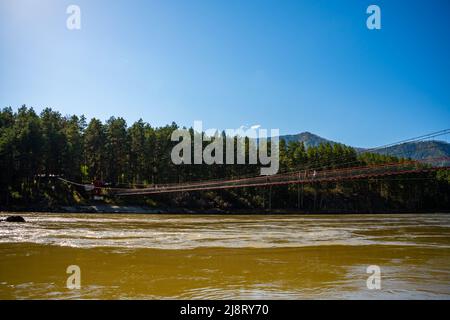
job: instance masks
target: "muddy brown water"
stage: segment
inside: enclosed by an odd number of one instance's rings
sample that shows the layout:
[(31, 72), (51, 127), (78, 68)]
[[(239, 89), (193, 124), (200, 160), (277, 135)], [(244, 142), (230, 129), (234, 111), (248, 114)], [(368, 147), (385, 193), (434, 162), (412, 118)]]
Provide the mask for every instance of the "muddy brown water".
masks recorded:
[[(0, 299), (263, 299), (450, 299), (450, 214), (356, 215), (145, 215), (36, 213), (23, 215), (28, 222), (24, 224), (0, 222)], [(72, 265), (80, 266), (81, 289), (67, 289), (67, 268)], [(381, 289), (369, 289), (367, 267), (377, 265), (381, 271)]]

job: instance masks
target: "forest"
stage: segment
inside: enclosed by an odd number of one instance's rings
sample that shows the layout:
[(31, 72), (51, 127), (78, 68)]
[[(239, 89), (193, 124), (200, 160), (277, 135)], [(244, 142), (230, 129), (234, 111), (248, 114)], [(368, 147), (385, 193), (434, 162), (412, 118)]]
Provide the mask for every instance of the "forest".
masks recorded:
[[(171, 160), (171, 151), (176, 142), (171, 141), (171, 133), (180, 127), (175, 123), (157, 128), (141, 119), (129, 126), (122, 117), (111, 117), (105, 123), (94, 118), (88, 122), (84, 116), (66, 115), (46, 107), (40, 114), (24, 105), (15, 112), (11, 107), (3, 108), (0, 113), (0, 208), (4, 210), (30, 208), (37, 210), (55, 210), (64, 205), (83, 205), (92, 203), (90, 192), (55, 178), (59, 177), (85, 185), (100, 180), (112, 187), (137, 188), (150, 185), (225, 178), (237, 178), (259, 174), (260, 165), (205, 165), (174, 165)], [(267, 188), (248, 188), (226, 190), (186, 192), (170, 194), (121, 198), (105, 195), (104, 202), (118, 204), (132, 204), (163, 208), (189, 208), (195, 210), (217, 209), (226, 212), (280, 210), (296, 212), (429, 212), (450, 210), (450, 175), (448, 169), (439, 171), (354, 181), (320, 182), (303, 185), (286, 185)], [(325, 144), (307, 148), (301, 142), (280, 140), (280, 172), (292, 172), (296, 170), (329, 169), (406, 161), (402, 158), (371, 153), (359, 153), (352, 148), (341, 144)]]

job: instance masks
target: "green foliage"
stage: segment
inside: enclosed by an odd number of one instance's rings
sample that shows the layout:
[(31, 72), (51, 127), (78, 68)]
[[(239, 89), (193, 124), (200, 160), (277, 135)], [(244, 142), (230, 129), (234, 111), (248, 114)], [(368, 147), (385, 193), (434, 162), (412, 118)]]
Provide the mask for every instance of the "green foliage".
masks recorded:
[[(172, 132), (179, 127), (175, 124), (155, 128), (141, 119), (129, 127), (123, 118), (112, 117), (104, 123), (95, 118), (86, 123), (84, 116), (64, 116), (49, 108), (45, 109), (38, 116), (33, 109), (23, 106), (14, 113), (11, 107), (0, 110), (0, 204), (8, 206), (12, 203), (37, 203), (44, 200), (47, 204), (82, 202), (86, 196), (82, 191), (57, 182), (52, 176), (62, 176), (70, 180), (86, 183), (99, 179), (115, 187), (139, 187), (143, 185), (242, 177), (259, 174), (259, 165), (173, 165), (170, 156), (175, 143), (170, 140)], [(432, 210), (449, 210), (449, 196), (450, 172), (443, 170), (436, 173), (428, 173), (355, 181), (314, 183), (304, 186), (291, 185), (268, 188), (251, 188), (163, 195), (125, 200), (143, 204), (206, 208), (219, 207), (224, 209), (249, 208), (293, 208), (305, 211), (366, 211), (407, 210), (415, 211)], [(280, 172), (331, 169), (399, 162), (406, 160), (386, 155), (369, 153), (358, 154), (353, 148), (325, 140), (306, 146), (303, 142), (290, 139), (280, 141)], [(222, 133), (223, 140), (234, 139), (236, 160), (236, 138), (227, 137)], [(246, 155), (248, 160), (249, 142), (247, 138), (246, 143)]]

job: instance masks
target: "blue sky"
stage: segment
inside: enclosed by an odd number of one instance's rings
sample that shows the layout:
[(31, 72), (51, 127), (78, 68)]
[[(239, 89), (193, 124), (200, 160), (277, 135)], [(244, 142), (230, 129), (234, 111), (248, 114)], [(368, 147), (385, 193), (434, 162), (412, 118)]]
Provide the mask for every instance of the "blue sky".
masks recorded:
[[(213, 1), (70, 0), (0, 0), (0, 107), (26, 104), (40, 111), (45, 107), (51, 107), (65, 114), (80, 114), (105, 120), (112, 115), (124, 117), (129, 124), (141, 118), (155, 126), (176, 122), (181, 125), (192, 126), (194, 120), (203, 120), (205, 128), (237, 128), (242, 125), (260, 125), (265, 128), (279, 128), (282, 134), (310, 131), (330, 139), (361, 147), (375, 146), (450, 127), (450, 2), (446, 0), (419, 1), (373, 0)], [(366, 8), (371, 4), (379, 4), (382, 14), (382, 30), (372, 31), (366, 28)], [(66, 9), (69, 4), (80, 5), (82, 30), (71, 31), (66, 28)]]

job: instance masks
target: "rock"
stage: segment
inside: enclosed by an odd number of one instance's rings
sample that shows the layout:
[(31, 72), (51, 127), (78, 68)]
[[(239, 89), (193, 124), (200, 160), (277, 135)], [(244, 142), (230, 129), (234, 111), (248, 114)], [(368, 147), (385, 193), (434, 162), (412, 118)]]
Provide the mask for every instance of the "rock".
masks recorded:
[(8, 222), (16, 222), (21, 223), (26, 222), (24, 218), (21, 216), (10, 216), (8, 217), (7, 217), (5, 221)]

